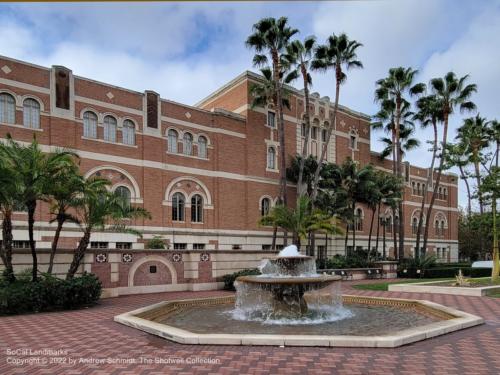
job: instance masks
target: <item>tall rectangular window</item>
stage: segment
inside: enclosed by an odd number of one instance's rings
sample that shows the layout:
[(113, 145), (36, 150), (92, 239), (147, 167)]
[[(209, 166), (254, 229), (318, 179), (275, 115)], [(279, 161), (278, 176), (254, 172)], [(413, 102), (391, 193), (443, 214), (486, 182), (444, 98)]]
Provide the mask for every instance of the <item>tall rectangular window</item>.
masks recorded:
[(267, 125), (272, 128), (275, 128), (276, 124), (275, 123), (275, 113), (270, 111), (268, 111), (267, 121)]

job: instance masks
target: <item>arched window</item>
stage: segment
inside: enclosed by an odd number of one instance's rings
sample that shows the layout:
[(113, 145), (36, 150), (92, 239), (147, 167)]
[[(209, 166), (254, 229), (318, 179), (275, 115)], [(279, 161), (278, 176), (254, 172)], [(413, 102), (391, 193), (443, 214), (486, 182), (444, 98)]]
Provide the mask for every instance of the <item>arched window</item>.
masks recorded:
[(313, 140), (317, 140), (318, 136), (318, 127), (314, 126), (311, 129), (311, 139)]
[(271, 205), (271, 202), (269, 198), (263, 198), (261, 201), (261, 216), (265, 216), (269, 214)]
[(177, 153), (178, 139), (178, 134), (176, 130), (170, 129), (168, 132), (168, 151), (172, 153)]
[(361, 208), (357, 208), (355, 214), (355, 227), (356, 231), (362, 231), (363, 229), (363, 212)]
[(88, 111), (84, 113), (83, 117), (84, 129), (83, 136), (89, 138), (97, 138), (97, 115), (92, 112)]
[(178, 192), (172, 196), (172, 220), (175, 221), (184, 221), (184, 216), (185, 198), (183, 194)]
[(412, 234), (417, 234), (418, 226), (418, 219), (417, 217), (413, 217), (412, 220)]
[(267, 153), (267, 169), (271, 169), (272, 170), (276, 169), (276, 153), (274, 147), (269, 147)]
[(326, 129), (322, 129), (321, 134), (321, 138), (322, 142), (326, 142), (327, 140), (327, 131)]
[(191, 198), (191, 221), (200, 223), (203, 222), (203, 198), (198, 193)]
[(16, 123), (15, 122), (15, 98), (11, 95), (3, 92), (0, 96), (0, 122), (12, 124)]
[(198, 139), (198, 156), (201, 158), (207, 158), (207, 141), (206, 137), (202, 136), (199, 136)]
[(111, 116), (107, 115), (109, 116), (105, 116), (104, 121), (104, 140), (111, 142), (116, 142), (116, 136), (117, 122), (115, 118)]
[(120, 186), (116, 188), (115, 193), (116, 194), (121, 197), (125, 201), (127, 205), (130, 205), (131, 201), (131, 193), (129, 189), (126, 187), (124, 186)]
[(40, 129), (40, 104), (34, 99), (29, 98), (24, 100), (23, 105), (23, 120), (24, 126), (29, 128), (36, 129)]
[(130, 120), (126, 119), (123, 123), (122, 134), (122, 139), (124, 144), (131, 145), (135, 145), (135, 127), (134, 123)]
[(307, 124), (303, 123), (301, 125), (301, 135), (302, 137), (306, 137), (306, 125)]
[(440, 224), (439, 220), (436, 220), (435, 223), (435, 232), (438, 237), (440, 234), (440, 227), (439, 229)]
[(392, 216), (388, 216), (385, 222), (386, 224), (386, 232), (388, 233), (392, 233), (393, 225), (393, 223)]
[(421, 195), (421, 187), (420, 183), (417, 183), (417, 195)]
[(192, 155), (192, 150), (193, 136), (189, 133), (185, 133), (183, 137), (183, 153), (186, 155)]

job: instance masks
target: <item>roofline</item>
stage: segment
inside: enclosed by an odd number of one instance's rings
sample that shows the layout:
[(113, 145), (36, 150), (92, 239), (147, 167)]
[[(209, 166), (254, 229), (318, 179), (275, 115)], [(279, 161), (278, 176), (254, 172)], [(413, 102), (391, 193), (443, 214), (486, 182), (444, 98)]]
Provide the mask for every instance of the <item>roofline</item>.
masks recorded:
[[(247, 70), (246, 70), (222, 86), (218, 89), (195, 104), (195, 106), (201, 106), (205, 104), (215, 97), (221, 94), (221, 93), (234, 86), (246, 78), (249, 79), (253, 79), (258, 81), (262, 81), (263, 76), (257, 73)], [(345, 106), (339, 104), (339, 111), (352, 115), (356, 117), (360, 117), (368, 121), (371, 121), (371, 116), (361, 112), (353, 110)], [(290, 85), (285, 85), (286, 89), (294, 93), (295, 95), (303, 97), (304, 93), (300, 90)], [(324, 103), (325, 101), (320, 98), (317, 100)], [(334, 103), (330, 101), (328, 103), (333, 106)]]

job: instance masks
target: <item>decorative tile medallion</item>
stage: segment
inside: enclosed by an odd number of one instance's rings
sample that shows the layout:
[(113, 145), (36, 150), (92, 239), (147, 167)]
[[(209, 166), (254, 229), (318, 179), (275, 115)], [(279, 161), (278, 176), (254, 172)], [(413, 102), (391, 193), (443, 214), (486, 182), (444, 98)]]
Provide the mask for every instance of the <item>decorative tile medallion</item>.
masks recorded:
[(114, 95), (110, 92), (109, 91), (106, 95), (110, 100), (114, 98)]
[(123, 253), (122, 256), (122, 260), (124, 263), (128, 263), (132, 262), (133, 258), (133, 257), (131, 253)]
[(100, 254), (97, 254), (95, 259), (97, 263), (103, 263), (107, 262), (107, 254), (103, 253), (98, 253)]
[(4, 65), (1, 69), (5, 74), (9, 74), (12, 70), (6, 65)]
[(173, 263), (174, 262), (181, 262), (182, 260), (182, 254), (180, 253), (174, 253), (172, 256)]
[(200, 259), (203, 263), (204, 262), (210, 261), (210, 254), (206, 252), (204, 252), (200, 254)]

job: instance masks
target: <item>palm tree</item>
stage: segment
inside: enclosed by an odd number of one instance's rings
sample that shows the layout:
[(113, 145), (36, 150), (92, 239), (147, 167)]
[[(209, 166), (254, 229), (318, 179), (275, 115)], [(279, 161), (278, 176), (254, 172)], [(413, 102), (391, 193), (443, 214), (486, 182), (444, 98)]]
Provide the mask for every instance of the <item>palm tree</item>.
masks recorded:
[(9, 167), (14, 171), (19, 181), (19, 203), (25, 206), (28, 212), (28, 226), (29, 242), (33, 263), (32, 278), (35, 283), (37, 280), (37, 271), (38, 266), (36, 248), (34, 237), (35, 212), (38, 200), (42, 200), (47, 197), (47, 193), (55, 178), (63, 171), (74, 163), (73, 158), (75, 154), (68, 151), (59, 150), (49, 153), (43, 153), (39, 145), (35, 138), (30, 145), (25, 146), (15, 142), (8, 134), (7, 144), (0, 144), (0, 157), (5, 159)]
[(299, 30), (289, 27), (287, 17), (282, 17), (278, 19), (272, 18), (264, 18), (253, 25), (253, 32), (247, 39), (245, 43), (247, 47), (253, 49), (256, 53), (253, 59), (254, 66), (270, 66), (272, 74), (272, 81), (274, 85), (274, 95), (272, 96), (274, 107), (276, 111), (278, 119), (278, 128), (280, 147), (280, 172), (281, 183), (280, 200), (285, 206), (287, 202), (286, 185), (286, 165), (285, 136), (283, 106), (282, 98), (283, 94), (283, 72), (287, 70), (285, 69), (283, 56), (292, 36), (296, 34)]
[(287, 53), (285, 57), (290, 67), (294, 69), (289, 73), (287, 81), (291, 81), (301, 76), (303, 81), (305, 104), (305, 113), (303, 118), (305, 126), (305, 135), (299, 167), (297, 183), (298, 196), (304, 195), (303, 187), (302, 184), (305, 164), (307, 156), (307, 146), (309, 141), (310, 131), (310, 117), (309, 94), (309, 88), (312, 84), (312, 79), (310, 73), (310, 69), (316, 43), (315, 37), (307, 37), (302, 44), (302, 42), (298, 40), (291, 42), (287, 49)]
[(326, 141), (323, 143), (320, 157), (318, 161), (318, 166), (315, 173), (312, 198), (313, 202), (316, 198), (319, 186), (320, 173), (326, 156), (327, 149), (332, 133), (336, 126), (336, 119), (339, 105), (340, 87), (347, 79), (346, 71), (355, 68), (363, 68), (362, 62), (357, 59), (357, 49), (363, 45), (355, 40), (350, 40), (346, 34), (337, 35), (333, 34), (327, 39), (326, 44), (318, 46), (315, 53), (315, 58), (311, 65), (312, 70), (324, 71), (333, 70), (335, 74), (335, 99), (333, 112), (333, 116), (327, 129)]
[[(266, 108), (268, 104), (276, 102), (277, 98), (276, 90), (271, 69), (266, 67), (261, 69), (262, 76), (263, 78), (259, 84), (255, 84), (250, 87), (250, 94), (252, 98), (251, 107), (253, 108), (258, 107), (262, 107)], [(281, 99), (283, 107), (290, 108), (289, 91), (283, 88)], [(272, 244), (273, 251), (276, 247), (277, 228), (273, 227)], [(289, 84), (288, 80), (294, 78), (290, 76), (284, 81)], [(280, 81), (285, 72), (283, 70), (280, 74)], [(287, 236), (284, 232), (284, 241), (286, 245)], [(286, 62), (280, 65), (283, 67), (286, 66)], [(285, 183), (286, 181), (286, 175), (285, 177)]]
[(470, 160), (474, 167), (477, 186), (479, 205), (481, 214), (484, 214), (484, 206), (481, 189), (481, 174), (480, 170), (481, 158), (481, 151), (489, 147), (490, 139), (490, 131), (489, 127), (490, 123), (486, 118), (482, 117), (479, 114), (474, 117), (468, 118), (465, 119), (462, 126), (457, 129), (457, 134), (456, 139), (460, 140), (463, 144), (467, 145), (466, 153), (470, 155)]
[[(413, 138), (412, 136), (416, 129), (412, 126), (400, 124), (400, 143), (399, 152), (402, 160), (407, 153), (408, 152), (414, 150), (420, 146), (420, 142), (417, 138)], [(392, 153), (394, 148), (392, 139), (387, 137), (383, 137), (379, 139), (385, 146), (379, 155), (379, 158), (383, 160), (387, 157)]]
[(7, 281), (11, 282), (15, 280), (15, 276), (13, 271), (12, 258), (12, 243), (13, 239), (12, 228), (12, 213), (16, 203), (17, 194), (19, 187), (17, 176), (12, 169), (5, 165), (5, 160), (0, 159), (0, 211), (3, 217), (2, 224), (2, 240), (0, 244), (0, 255), (5, 267), (4, 276)]
[(79, 174), (77, 165), (72, 165), (57, 176), (56, 177), (49, 191), (50, 196), (49, 201), (51, 204), (50, 211), (55, 217), (51, 222), (57, 222), (56, 230), (52, 242), (48, 269), (47, 273), (51, 274), (53, 269), (54, 260), (57, 249), (61, 231), (65, 222), (69, 222), (78, 223), (78, 218), (69, 210), (74, 209), (83, 191), (85, 181), (83, 177)]
[(456, 166), (460, 172), (460, 177), (464, 182), (466, 186), (467, 198), (468, 198), (467, 211), (468, 215), (470, 216), (472, 212), (471, 208), (472, 196), (471, 190), (468, 179), (470, 177), (467, 172), (465, 168), (469, 165), (470, 159), (466, 155), (467, 146), (461, 142), (455, 143), (457, 144), (449, 143), (446, 146), (446, 152), (445, 156), (446, 158), (445, 163), (443, 168), (446, 170)]
[[(378, 188), (379, 193), (380, 193), (379, 197), (377, 210), (380, 216), (381, 209), (381, 205), (383, 204), (387, 205), (393, 209), (393, 214), (398, 203), (402, 196), (403, 185), (400, 179), (393, 175), (380, 171), (375, 172), (375, 176), (374, 180)], [(378, 247), (380, 219), (377, 224), (376, 245), (376, 253), (378, 253)], [(385, 241), (385, 226), (386, 228), (385, 217), (384, 219), (384, 243)], [(385, 247), (384, 249), (383, 258), (386, 259)]]
[[(434, 167), (438, 149), (438, 122), (442, 121), (441, 105), (437, 100), (435, 96), (430, 95), (420, 98), (417, 103), (418, 112), (414, 115), (414, 119), (419, 121), (423, 130), (431, 125), (433, 129), (432, 154), (430, 166), (426, 184), (424, 189), (419, 216), (416, 238), (416, 249), (420, 249), (420, 240), (424, 219), (424, 211), (427, 198), (427, 189), (432, 186)], [(418, 257), (419, 251), (416, 252)]]
[[(393, 160), (393, 170), (398, 178), (402, 177), (401, 164), (402, 155), (401, 152), (400, 136), (402, 113), (407, 95), (411, 96), (423, 93), (425, 89), (425, 85), (421, 83), (414, 84), (415, 77), (418, 71), (411, 68), (398, 67), (389, 69), (389, 73), (387, 77), (379, 80), (376, 83), (377, 87), (375, 91), (375, 100), (381, 104), (381, 108), (386, 111), (394, 114), (393, 139), (392, 143), (395, 160)], [(398, 255), (401, 260), (404, 256), (404, 215), (402, 199), (399, 203), (399, 248)]]
[(312, 231), (318, 232), (323, 232), (331, 234), (339, 234), (341, 232), (337, 225), (334, 217), (317, 209), (311, 209), (311, 201), (307, 196), (298, 197), (296, 209), (290, 208), (282, 204), (275, 205), (269, 214), (261, 218), (259, 222), (262, 225), (275, 225), (293, 233), (293, 243), (300, 250), (302, 240), (306, 238), (308, 233)]
[(150, 218), (150, 214), (145, 209), (133, 206), (116, 192), (110, 192), (106, 189), (111, 183), (106, 179), (95, 177), (86, 180), (83, 187), (81, 195), (74, 202), (78, 212), (78, 217), (83, 234), (75, 251), (72, 262), (67, 273), (67, 279), (73, 278), (84, 256), (90, 241), (91, 233), (95, 230), (104, 230), (109, 226), (115, 232), (125, 232), (140, 235), (140, 233), (124, 224), (124, 219), (131, 219), (143, 217)]
[[(468, 111), (473, 111), (476, 107), (474, 103), (469, 99), (473, 93), (477, 92), (477, 86), (474, 84), (466, 84), (468, 74), (458, 79), (454, 72), (449, 72), (442, 78), (435, 78), (430, 81), (430, 87), (433, 94), (441, 105), (441, 111), (443, 118), (443, 135), (441, 148), (440, 163), (436, 180), (427, 212), (426, 218), (431, 218), (432, 211), (446, 158), (446, 148), (449, 117), (458, 106), (461, 112)], [(428, 232), (430, 225), (425, 226), (423, 245), (423, 252), (426, 252), (428, 237)]]

